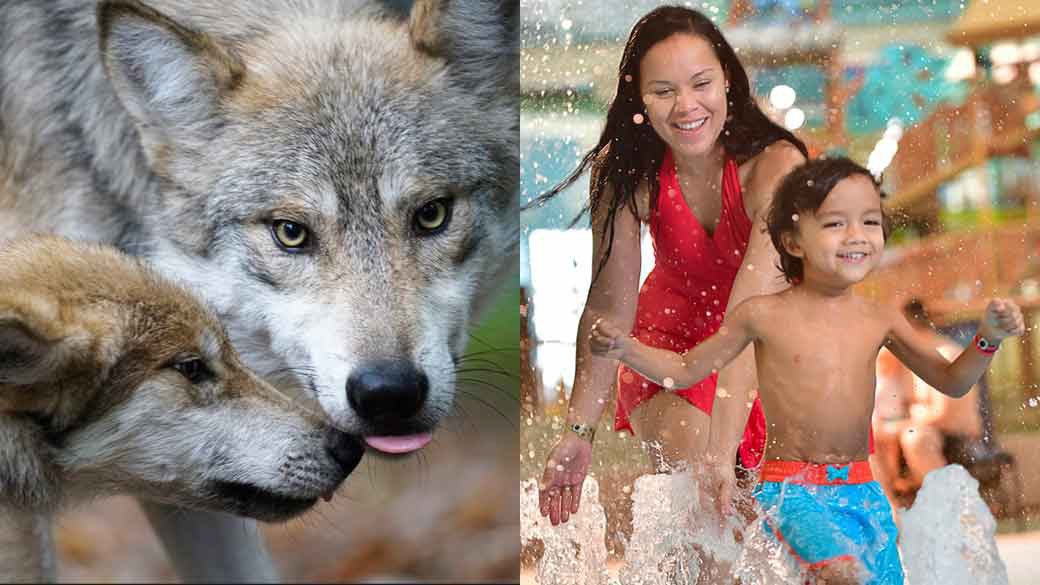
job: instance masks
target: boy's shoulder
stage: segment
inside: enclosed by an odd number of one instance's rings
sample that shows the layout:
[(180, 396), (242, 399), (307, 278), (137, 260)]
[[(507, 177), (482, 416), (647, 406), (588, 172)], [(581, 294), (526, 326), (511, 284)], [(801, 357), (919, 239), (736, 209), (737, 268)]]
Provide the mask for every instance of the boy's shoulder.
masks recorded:
[(789, 289), (775, 293), (750, 296), (741, 303), (741, 307), (746, 314), (752, 317), (769, 314), (786, 304)]

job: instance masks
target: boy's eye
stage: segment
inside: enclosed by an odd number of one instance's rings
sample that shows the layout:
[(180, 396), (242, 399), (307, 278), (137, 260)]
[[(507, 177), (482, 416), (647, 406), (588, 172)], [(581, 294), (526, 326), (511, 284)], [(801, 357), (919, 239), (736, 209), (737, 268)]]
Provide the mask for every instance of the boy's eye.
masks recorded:
[(839, 222), (828, 222), (823, 224), (824, 229), (825, 228), (840, 227), (842, 224)]
[(877, 226), (881, 224), (882, 223), (878, 220), (867, 220), (865, 221), (866, 225)]
[(711, 84), (709, 83), (711, 82), (702, 82), (701, 83), (697, 83), (694, 87), (700, 89), (698, 88), (703, 88)]
[(673, 90), (669, 89), (664, 89), (666, 90), (658, 90), (654, 92), (654, 96), (655, 95), (659, 97), (664, 97), (668, 96), (672, 94)]

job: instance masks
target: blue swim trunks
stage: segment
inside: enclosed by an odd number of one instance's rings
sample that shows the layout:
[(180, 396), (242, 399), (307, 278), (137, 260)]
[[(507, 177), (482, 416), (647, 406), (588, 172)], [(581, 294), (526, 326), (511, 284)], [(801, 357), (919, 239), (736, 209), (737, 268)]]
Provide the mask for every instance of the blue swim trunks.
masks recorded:
[(902, 585), (904, 580), (897, 544), (897, 530), (892, 517), (892, 510), (879, 484), (873, 480), (868, 462), (862, 461), (841, 465), (829, 465), (784, 461), (765, 461), (763, 465), (759, 482), (753, 494), (764, 511), (763, 521), (766, 533), (785, 544), (789, 552), (804, 568), (816, 568), (837, 560), (858, 559), (870, 575), (865, 585)]

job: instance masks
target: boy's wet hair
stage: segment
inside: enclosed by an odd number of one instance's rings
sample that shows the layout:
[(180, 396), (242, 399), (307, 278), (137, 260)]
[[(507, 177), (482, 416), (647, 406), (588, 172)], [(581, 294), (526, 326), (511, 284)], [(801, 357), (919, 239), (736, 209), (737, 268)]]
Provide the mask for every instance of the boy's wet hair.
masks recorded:
[[(791, 171), (781, 182), (776, 192), (767, 219), (767, 229), (780, 258), (780, 268), (787, 282), (794, 284), (802, 281), (804, 272), (802, 260), (790, 254), (783, 245), (781, 236), (785, 233), (798, 233), (797, 217), (802, 214), (815, 213), (821, 206), (828, 195), (841, 180), (856, 175), (862, 175), (870, 179), (884, 198), (884, 193), (880, 191), (880, 183), (867, 169), (845, 157), (827, 157), (810, 160)], [(888, 239), (890, 221), (882, 208), (884, 238)]]

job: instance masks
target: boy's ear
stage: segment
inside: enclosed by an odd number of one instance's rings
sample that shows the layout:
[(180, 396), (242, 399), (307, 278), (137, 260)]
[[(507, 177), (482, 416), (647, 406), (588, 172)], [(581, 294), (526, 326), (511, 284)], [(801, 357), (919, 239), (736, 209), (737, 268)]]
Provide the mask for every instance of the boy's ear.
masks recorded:
[(804, 256), (804, 252), (800, 246), (795, 235), (790, 232), (785, 232), (781, 234), (781, 241), (787, 253), (794, 257), (801, 258)]
[(32, 316), (18, 310), (5, 310), (0, 313), (0, 384), (27, 385), (49, 381), (57, 378), (62, 360), (61, 339), (49, 339)]

